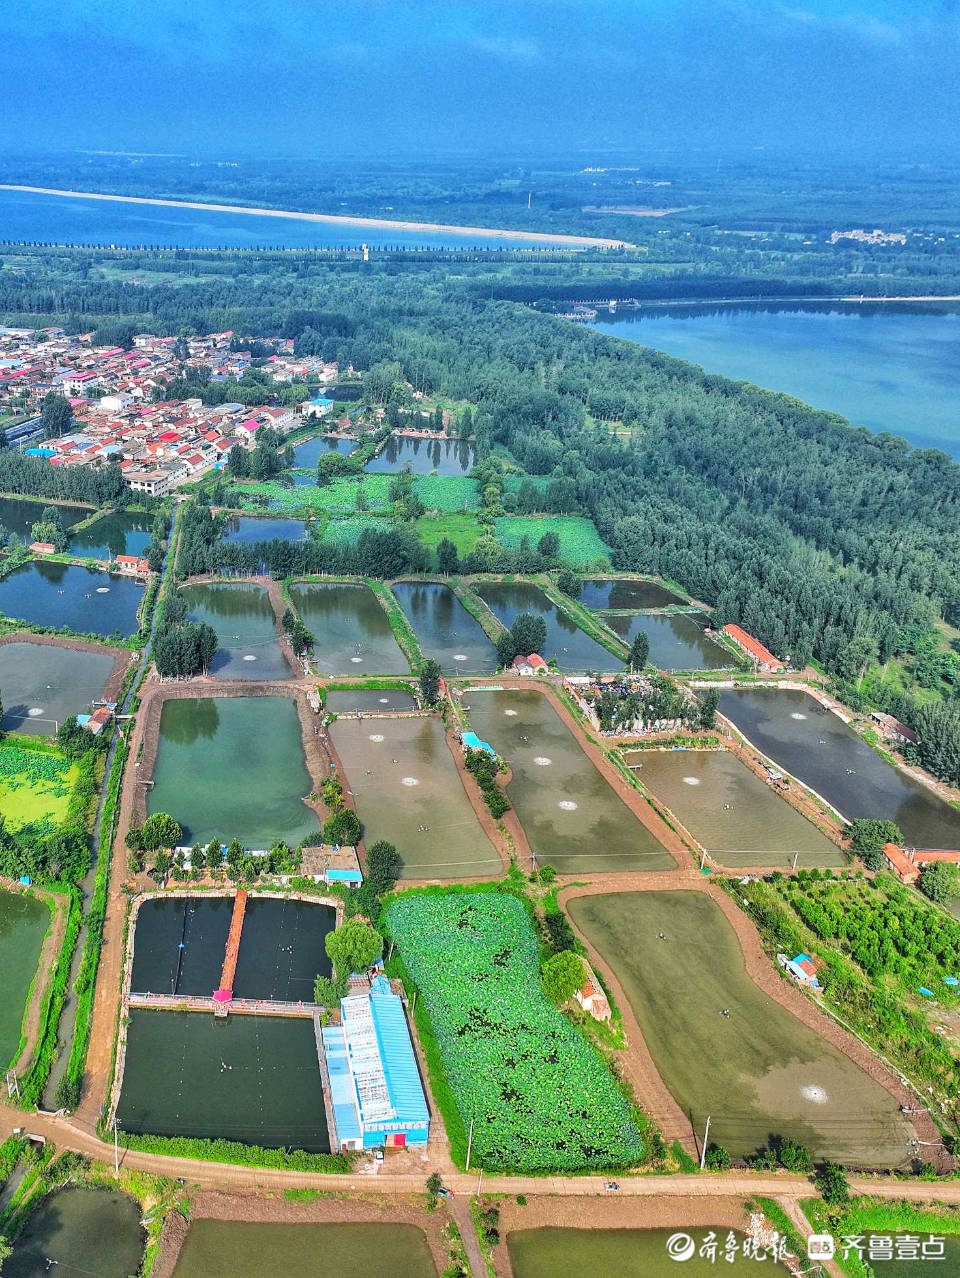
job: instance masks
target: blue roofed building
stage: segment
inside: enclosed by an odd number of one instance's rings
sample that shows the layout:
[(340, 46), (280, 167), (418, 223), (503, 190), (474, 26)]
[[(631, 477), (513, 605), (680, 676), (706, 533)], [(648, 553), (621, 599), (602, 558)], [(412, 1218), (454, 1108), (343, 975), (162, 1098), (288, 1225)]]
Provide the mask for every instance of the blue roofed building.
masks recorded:
[(393, 993), (385, 976), (374, 977), (369, 991), (341, 999), (341, 1025), (323, 1027), (322, 1038), (336, 1132), (336, 1148), (360, 1150), (381, 1147), (425, 1146), (428, 1140), (430, 1116), (401, 999)]

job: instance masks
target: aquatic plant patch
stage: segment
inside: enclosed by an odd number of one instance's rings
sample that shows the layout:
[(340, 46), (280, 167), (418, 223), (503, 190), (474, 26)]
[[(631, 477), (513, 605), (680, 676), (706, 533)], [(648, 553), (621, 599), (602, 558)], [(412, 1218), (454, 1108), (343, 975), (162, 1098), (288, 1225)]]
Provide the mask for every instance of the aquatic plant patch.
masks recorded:
[(78, 775), (78, 768), (61, 755), (52, 752), (22, 749), (14, 745), (0, 746), (0, 804), (8, 829), (18, 832), (28, 827), (36, 836), (48, 833), (60, 825), (67, 813), (71, 792)]
[(595, 565), (600, 561), (610, 562), (613, 553), (602, 540), (593, 522), (589, 518), (570, 516), (542, 517), (536, 516), (507, 516), (496, 519), (494, 527), (497, 540), (508, 549), (518, 547), (525, 536), (534, 549), (544, 533), (555, 533), (560, 539), (560, 558), (573, 565), (586, 567)]
[(600, 1056), (547, 999), (541, 986), (537, 940), (525, 907), (516, 897), (502, 892), (434, 893), (404, 894), (390, 905), (386, 915), (390, 934), (396, 938), (406, 971), (420, 990), (447, 1079), (434, 1081), (435, 1093), (447, 1086), (464, 1129), (473, 1121), (473, 1162), (490, 1170), (541, 1171), (624, 1167), (642, 1161), (647, 1144), (630, 1107)]

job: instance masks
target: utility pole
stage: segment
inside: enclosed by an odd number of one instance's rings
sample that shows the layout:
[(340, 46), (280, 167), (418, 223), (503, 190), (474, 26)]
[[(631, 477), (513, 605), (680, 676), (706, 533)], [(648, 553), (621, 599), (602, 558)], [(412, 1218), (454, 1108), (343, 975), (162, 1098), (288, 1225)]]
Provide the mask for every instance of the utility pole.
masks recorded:
[(478, 1182), (475, 1196), (479, 1198), (482, 1184), (483, 1169), (481, 1167), (478, 1178)]
[(706, 1152), (710, 1126), (711, 1116), (707, 1115), (700, 1159), (700, 1170), (704, 1170)]
[(468, 1147), (466, 1159), (465, 1170), (469, 1172), (471, 1156), (474, 1123), (474, 1119), (472, 1115), (470, 1122), (468, 1141)]
[(115, 1177), (119, 1179), (118, 1135), (117, 1120), (115, 1116), (113, 1127), (114, 1135), (114, 1149), (115, 1171)]
[(797, 851), (794, 856), (792, 869), (796, 872), (797, 866), (799, 853)]

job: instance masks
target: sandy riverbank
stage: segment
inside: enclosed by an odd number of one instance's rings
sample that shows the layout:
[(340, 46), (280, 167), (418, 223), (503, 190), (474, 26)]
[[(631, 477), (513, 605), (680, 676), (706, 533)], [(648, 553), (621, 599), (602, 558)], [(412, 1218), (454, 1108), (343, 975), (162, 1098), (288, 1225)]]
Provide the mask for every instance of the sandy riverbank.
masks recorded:
[(356, 226), (360, 228), (385, 228), (403, 232), (446, 233), (467, 236), (488, 236), (507, 239), (535, 239), (544, 244), (562, 247), (599, 247), (603, 248), (634, 247), (622, 240), (542, 232), (348, 216), (254, 207), (67, 190), (16, 184), (0, 184), (0, 189), (35, 194), (197, 210), (205, 212), (220, 212), (290, 219), (321, 223)]

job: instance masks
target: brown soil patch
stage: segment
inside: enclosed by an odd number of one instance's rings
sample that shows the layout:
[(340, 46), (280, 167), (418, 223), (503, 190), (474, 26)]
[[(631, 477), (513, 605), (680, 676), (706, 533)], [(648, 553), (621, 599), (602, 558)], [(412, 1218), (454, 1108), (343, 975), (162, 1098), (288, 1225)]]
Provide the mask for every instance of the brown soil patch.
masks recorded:
[(40, 1010), (45, 996), (51, 985), (59, 954), (63, 944), (69, 910), (69, 896), (40, 889), (26, 890), (16, 881), (0, 876), (0, 888), (14, 894), (30, 895), (40, 899), (54, 901), (55, 908), (43, 942), (32, 989), (22, 1025), (23, 1049), (10, 1067), (20, 1073), (25, 1073), (38, 1046)]
[[(435, 1212), (426, 1212), (425, 1199), (415, 1196), (360, 1194), (352, 1198), (326, 1197), (307, 1202), (286, 1200), (278, 1191), (267, 1193), (220, 1193), (205, 1191), (192, 1198), (190, 1206), (191, 1219), (206, 1219), (252, 1223), (310, 1224), (370, 1223), (411, 1225), (424, 1232), (438, 1273), (442, 1273), (448, 1262), (448, 1253), (443, 1231), (450, 1218), (442, 1203)], [(172, 1278), (180, 1251), (189, 1231), (189, 1225), (179, 1213), (171, 1213), (164, 1227), (159, 1254), (152, 1270), (153, 1278)]]
[(136, 660), (136, 655), (133, 651), (102, 644), (64, 637), (34, 633), (25, 629), (0, 637), (0, 646), (12, 643), (22, 643), (26, 642), (97, 654), (108, 653), (114, 657), (114, 664), (103, 691), (103, 699), (110, 701), (118, 700), (127, 669)]

